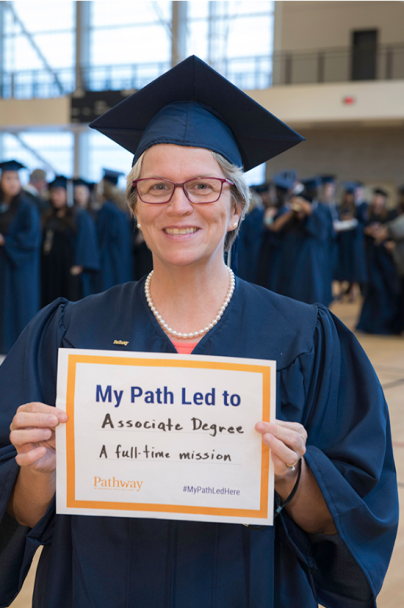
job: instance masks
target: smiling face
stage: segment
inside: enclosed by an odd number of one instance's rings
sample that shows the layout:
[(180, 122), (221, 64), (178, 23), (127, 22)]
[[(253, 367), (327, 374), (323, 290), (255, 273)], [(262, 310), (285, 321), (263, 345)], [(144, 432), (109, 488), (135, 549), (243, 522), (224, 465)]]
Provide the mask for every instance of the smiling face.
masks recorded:
[[(222, 263), (225, 237), (228, 231), (234, 229), (234, 224), (238, 221), (240, 213), (231, 197), (229, 184), (224, 184), (221, 196), (217, 202), (199, 204), (190, 202), (181, 188), (176, 188), (170, 203), (156, 204), (144, 203), (138, 198), (135, 211), (147, 244), (151, 250), (154, 258), (164, 264), (183, 266), (200, 263), (205, 264), (215, 261)], [(220, 167), (209, 150), (197, 148), (178, 146), (171, 144), (158, 144), (145, 151), (140, 178), (162, 178), (181, 183), (196, 177), (225, 177)]]

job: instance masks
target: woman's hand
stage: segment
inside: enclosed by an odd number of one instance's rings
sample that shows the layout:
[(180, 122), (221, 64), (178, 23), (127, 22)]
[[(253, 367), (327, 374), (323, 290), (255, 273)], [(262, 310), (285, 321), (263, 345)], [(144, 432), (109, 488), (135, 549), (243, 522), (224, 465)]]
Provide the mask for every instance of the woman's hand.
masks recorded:
[(5, 240), (3, 234), (0, 233), (0, 246), (3, 246), (5, 244)]
[(55, 443), (55, 430), (58, 424), (66, 422), (68, 418), (67, 414), (60, 409), (37, 402), (25, 404), (19, 407), (10, 426), (10, 441), (15, 447), (17, 451), (16, 462), (21, 467), (28, 467), (35, 471), (45, 473), (49, 473), (55, 470), (56, 466)]
[(297, 463), (304, 455), (306, 451), (307, 432), (302, 424), (277, 420), (273, 423), (261, 422), (257, 423), (255, 428), (263, 437), (263, 441), (271, 450), (271, 454), (274, 465), (275, 475), (276, 478), (291, 477), (297, 477), (297, 470), (294, 471), (290, 468)]
[(301, 478), (295, 496), (285, 508), (291, 518), (307, 533), (323, 533), (331, 536), (337, 532), (329, 510), (314, 476), (303, 457), (306, 451), (307, 432), (301, 424), (276, 420), (274, 423), (260, 422), (256, 424), (255, 428), (263, 437), (263, 442), (270, 448), (275, 471), (275, 488), (283, 503), (289, 497), (295, 485), (300, 468), (296, 466), (294, 472), (290, 467), (301, 461)]
[(39, 520), (44, 516), (55, 494), (56, 480), (55, 472), (56, 466), (55, 441), (55, 430), (58, 424), (67, 422), (68, 415), (60, 409), (37, 402), (31, 402), (19, 407), (10, 426), (10, 440), (17, 450), (16, 462), (20, 467), (16, 482), (7, 505), (7, 512), (23, 526), (34, 527)]
[(75, 265), (70, 268), (70, 274), (73, 276), (77, 276), (83, 272), (83, 268), (84, 267)]

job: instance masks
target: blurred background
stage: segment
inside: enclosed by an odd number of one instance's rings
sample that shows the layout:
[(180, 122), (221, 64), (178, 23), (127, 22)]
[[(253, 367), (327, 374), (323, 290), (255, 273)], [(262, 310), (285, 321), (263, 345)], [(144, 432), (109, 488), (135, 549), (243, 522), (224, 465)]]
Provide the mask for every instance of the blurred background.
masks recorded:
[[(191, 54), (197, 55), (306, 137), (308, 142), (271, 161), (266, 170), (266, 180), (283, 166), (294, 166), (300, 174), (335, 173), (340, 180), (360, 179), (367, 187), (382, 186), (392, 195), (403, 179), (404, 148), (404, 2), (219, 1), (171, 2), (65, 2), (0, 2), (0, 157), (17, 158), (29, 167), (45, 168), (49, 174), (79, 175), (90, 181), (99, 181), (106, 158), (111, 169), (129, 171), (132, 156), (102, 136), (87, 129), (90, 121)], [(260, 167), (250, 178), (252, 184), (264, 181), (265, 167)]]

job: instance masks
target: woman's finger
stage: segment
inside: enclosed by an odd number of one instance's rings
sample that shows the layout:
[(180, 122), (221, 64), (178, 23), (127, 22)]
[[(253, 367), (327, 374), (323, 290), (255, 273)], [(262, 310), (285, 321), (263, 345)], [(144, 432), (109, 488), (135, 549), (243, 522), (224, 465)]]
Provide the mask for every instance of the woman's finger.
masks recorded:
[(264, 434), (263, 439), (264, 443), (271, 449), (272, 453), (280, 459), (284, 463), (285, 467), (291, 467), (302, 457), (304, 452), (302, 453), (298, 451), (293, 450), (287, 446), (284, 442), (270, 434)]
[(295, 423), (293, 427), (273, 423), (259, 422), (255, 427), (258, 432), (263, 435), (269, 433), (282, 440), (293, 449), (298, 448), (302, 445), (305, 446), (307, 438), (307, 433), (302, 425)]
[(51, 429), (45, 428), (30, 428), (32, 429), (18, 430), (13, 430), (10, 434), (10, 440), (13, 445), (17, 448), (25, 444), (30, 443), (36, 443), (46, 441), (52, 439), (52, 433)]
[(275, 423), (276, 425), (281, 426), (285, 428), (289, 428), (296, 431), (307, 439), (308, 434), (305, 428), (302, 424), (294, 422), (289, 422), (281, 420), (276, 420)]
[(57, 416), (53, 414), (41, 413), (34, 413), (23, 411), (18, 411), (14, 417), (12, 422), (10, 426), (10, 430), (13, 431), (18, 429), (34, 427), (45, 427), (43, 428), (55, 427), (59, 424), (59, 420)]
[(17, 410), (17, 412), (23, 411), (27, 412), (36, 413), (44, 413), (53, 414), (59, 417), (60, 419), (60, 415), (67, 416), (66, 412), (65, 412), (59, 408), (52, 406), (39, 402), (32, 402), (21, 405)]
[(34, 464), (46, 455), (46, 447), (37, 447), (25, 453), (19, 453), (15, 459), (18, 465), (22, 467), (29, 466)]

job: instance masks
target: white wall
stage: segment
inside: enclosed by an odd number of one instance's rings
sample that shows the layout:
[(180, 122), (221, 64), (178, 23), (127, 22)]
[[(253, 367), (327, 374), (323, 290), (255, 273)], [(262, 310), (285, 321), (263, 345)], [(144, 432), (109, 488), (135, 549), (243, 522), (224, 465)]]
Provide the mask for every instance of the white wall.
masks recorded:
[(355, 30), (379, 29), (379, 44), (389, 44), (404, 43), (404, 2), (396, 1), (275, 1), (275, 35), (274, 39), (275, 51), (292, 51), (301, 50), (324, 49), (339, 47), (349, 47), (351, 43), (351, 33)]
[[(248, 91), (250, 96), (279, 118), (292, 126), (331, 124), (344, 123), (368, 125), (386, 123), (393, 121), (397, 124), (404, 124), (404, 79), (395, 81), (378, 81), (350, 82), (323, 84), (276, 86), (269, 89)], [(353, 97), (356, 102), (351, 105), (347, 105), (342, 101), (347, 97)]]

